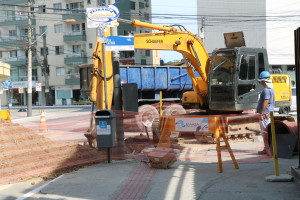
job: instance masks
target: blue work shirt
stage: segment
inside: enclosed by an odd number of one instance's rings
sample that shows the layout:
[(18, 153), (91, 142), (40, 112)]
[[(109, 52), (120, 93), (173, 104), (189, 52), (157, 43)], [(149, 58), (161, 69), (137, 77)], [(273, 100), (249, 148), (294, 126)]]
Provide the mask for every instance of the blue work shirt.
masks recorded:
[(272, 111), (274, 111), (275, 104), (274, 95), (274, 89), (272, 88), (266, 87), (266, 89), (265, 87), (261, 93), (258, 103), (257, 108), (257, 113), (261, 113), (263, 101), (265, 100), (269, 100), (269, 102), (264, 113), (262, 114), (268, 114)]

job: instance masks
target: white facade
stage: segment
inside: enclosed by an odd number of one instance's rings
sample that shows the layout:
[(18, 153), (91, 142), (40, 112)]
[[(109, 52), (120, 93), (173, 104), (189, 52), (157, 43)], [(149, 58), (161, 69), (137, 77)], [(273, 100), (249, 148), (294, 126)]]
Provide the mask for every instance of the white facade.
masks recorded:
[(243, 31), (247, 47), (262, 47), (267, 48), (270, 65), (279, 65), (283, 66), (285, 72), (287, 65), (294, 65), (294, 30), (300, 26), (300, 18), (299, 14), (300, 8), (300, 1), (296, 0), (288, 0), (284, 1), (274, 0), (254, 0), (250, 1), (240, 0), (223, 1), (217, 0), (197, 0), (197, 6), (198, 8), (197, 13), (199, 18), (198, 23), (199, 29), (203, 28), (204, 40), (205, 46), (210, 54), (213, 49), (225, 47), (223, 33), (230, 32)]
[(269, 60), (270, 65), (295, 65), (294, 44), (294, 32), (300, 25), (300, 18), (299, 14), (300, 10), (300, 1), (296, 0), (288, 0), (284, 1), (276, 0), (266, 0), (267, 4), (266, 15), (268, 16), (267, 25), (267, 35), (266, 37), (267, 41), (267, 45)]

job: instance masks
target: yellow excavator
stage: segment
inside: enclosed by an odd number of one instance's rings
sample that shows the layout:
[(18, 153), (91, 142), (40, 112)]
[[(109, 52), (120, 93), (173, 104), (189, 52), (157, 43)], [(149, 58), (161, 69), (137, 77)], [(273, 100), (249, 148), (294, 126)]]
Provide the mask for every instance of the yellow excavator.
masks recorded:
[[(122, 22), (129, 23), (133, 26), (137, 26), (161, 31), (162, 32), (134, 34), (134, 49), (162, 50), (172, 50), (181, 53), (185, 58), (187, 67), (186, 68), (193, 84), (194, 90), (184, 93), (182, 97), (182, 104), (187, 108), (198, 108), (209, 111), (211, 113), (237, 113), (256, 108), (258, 96), (262, 88), (257, 80), (261, 71), (269, 71), (268, 57), (266, 49), (262, 48), (250, 48), (243, 46), (245, 43), (242, 32), (232, 33), (225, 34), (225, 41), (227, 48), (217, 49), (213, 51), (211, 56), (209, 56), (200, 38), (190, 32), (170, 26), (162, 26), (143, 22), (136, 20), (129, 21), (118, 20)], [(91, 101), (97, 102), (97, 109), (104, 109), (103, 86), (103, 82), (102, 51), (102, 47), (100, 43), (96, 42), (95, 50), (93, 55), (94, 61), (94, 69), (92, 73), (91, 88)], [(276, 91), (276, 97), (277, 105), (281, 107), (290, 105), (291, 95), (291, 78), (287, 75), (276, 74), (272, 76), (273, 83)], [(106, 52), (106, 65), (107, 77), (113, 76), (111, 52)], [(113, 80), (110, 78), (107, 81), (108, 100), (107, 104), (109, 110), (112, 102), (113, 84)]]
[[(245, 47), (244, 37), (242, 32), (229, 33), (225, 34), (224, 33), (226, 48), (215, 49), (209, 57), (205, 47), (200, 39), (194, 34), (186, 30), (182, 27), (168, 26), (162, 26), (143, 22), (136, 20), (129, 21), (123, 20), (118, 20), (125, 23), (129, 23), (134, 26), (152, 29), (160, 32), (134, 34), (134, 49), (161, 50), (172, 50), (181, 53), (185, 59), (187, 71), (192, 81), (193, 87), (193, 91), (185, 92), (182, 97), (182, 105), (186, 108), (197, 108), (206, 111), (206, 114), (239, 114), (247, 110), (251, 110), (256, 108), (258, 100), (262, 87), (257, 80), (261, 71), (269, 71), (267, 52), (265, 48), (253, 48)], [(102, 63), (102, 47), (97, 41), (93, 56), (94, 60), (94, 67), (92, 71), (91, 88), (91, 100), (97, 103), (97, 109), (104, 109), (105, 102), (104, 95), (104, 75)], [(276, 102), (278, 106), (289, 106), (291, 102), (291, 78), (287, 75), (275, 74), (272, 78), (276, 94)], [(111, 108), (113, 88), (113, 81), (110, 77), (107, 82), (107, 89), (108, 93), (106, 102), (108, 106), (106, 110)], [(106, 67), (106, 77), (109, 77), (113, 74), (111, 52), (107, 52)], [(247, 131), (238, 127), (239, 132)], [(227, 132), (230, 132), (227, 126)]]

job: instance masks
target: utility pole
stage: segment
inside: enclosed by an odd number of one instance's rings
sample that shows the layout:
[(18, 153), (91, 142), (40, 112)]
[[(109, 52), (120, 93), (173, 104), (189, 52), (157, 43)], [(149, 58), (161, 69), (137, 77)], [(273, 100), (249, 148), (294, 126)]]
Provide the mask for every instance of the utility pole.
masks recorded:
[[(116, 50), (112, 52), (113, 57), (113, 61), (115, 61), (119, 62), (119, 51), (116, 51)], [(111, 35), (114, 36), (118, 36), (118, 34), (117, 27), (112, 27), (111, 30)], [(110, 0), (110, 5), (114, 4), (115, 2), (115, 0)]]
[(44, 68), (45, 84), (45, 96), (46, 106), (49, 106), (49, 68), (48, 64), (47, 55), (48, 51), (47, 53), (46, 37), (46, 33), (44, 33), (43, 36), (43, 49), (44, 49), (43, 53), (44, 59), (44, 63), (43, 61), (44, 67), (42, 68)]
[(33, 116), (32, 115), (32, 37), (32, 25), (31, 21), (32, 9), (32, 4), (30, 0), (28, 3), (29, 6), (28, 7), (29, 12), (28, 13), (28, 58), (27, 77), (27, 83), (28, 81), (27, 88), (27, 117)]
[(203, 44), (204, 44), (205, 36), (205, 22), (206, 18), (204, 17), (202, 17), (201, 20), (201, 27), (199, 31), (200, 31), (200, 35), (199, 33), (201, 39), (202, 39)]
[[(113, 67), (114, 87), (114, 92), (113, 96), (114, 102), (114, 110), (119, 111), (117, 115), (117, 120), (120, 125), (116, 127), (116, 131), (117, 137), (116, 135), (117, 141), (117, 145), (119, 149), (119, 155), (121, 158), (124, 157), (125, 148), (125, 144), (124, 139), (125, 138), (124, 134), (123, 119), (123, 115), (122, 110), (123, 112), (122, 99), (122, 92), (120, 74), (120, 66), (119, 61), (120, 57), (119, 55), (119, 51), (114, 51), (112, 52), (113, 60)], [(117, 27), (112, 27), (111, 30), (111, 35), (114, 36), (118, 36), (118, 34)], [(115, 4), (115, 0), (111, 0), (109, 1), (110, 5)]]

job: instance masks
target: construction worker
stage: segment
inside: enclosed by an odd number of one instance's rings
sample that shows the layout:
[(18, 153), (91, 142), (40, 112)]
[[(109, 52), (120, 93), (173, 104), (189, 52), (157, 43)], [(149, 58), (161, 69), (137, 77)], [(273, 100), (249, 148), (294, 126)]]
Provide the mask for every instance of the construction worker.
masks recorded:
[(266, 128), (270, 122), (271, 121), (270, 116), (270, 112), (274, 111), (275, 104), (274, 95), (274, 91), (273, 87), (272, 82), (270, 79), (270, 73), (267, 71), (262, 71), (260, 74), (258, 81), (264, 88), (261, 93), (260, 96), (257, 107), (257, 113), (261, 114), (260, 119), (260, 123), (261, 133), (263, 137), (264, 143), (264, 148), (263, 150), (258, 152), (260, 154), (265, 154), (272, 155), (270, 149), (268, 142), (268, 133), (266, 130)]

